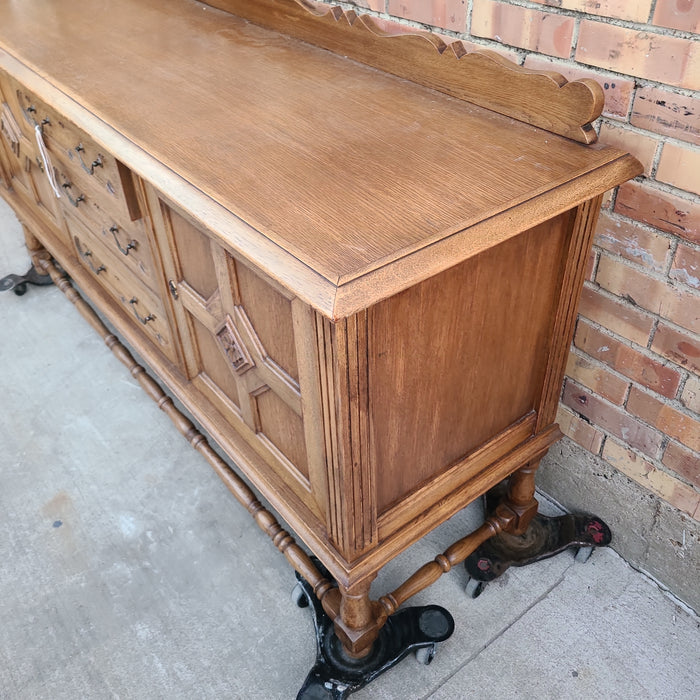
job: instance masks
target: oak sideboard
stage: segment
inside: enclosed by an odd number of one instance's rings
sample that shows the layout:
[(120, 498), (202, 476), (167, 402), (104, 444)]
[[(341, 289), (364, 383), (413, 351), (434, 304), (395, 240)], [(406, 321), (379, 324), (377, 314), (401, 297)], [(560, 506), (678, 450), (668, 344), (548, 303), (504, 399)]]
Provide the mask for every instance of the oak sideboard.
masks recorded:
[[(596, 82), (525, 70), (488, 51), (474, 52), (425, 32), (390, 36), (375, 20), (348, 10), (296, 0), (70, 0), (0, 0), (0, 190), (23, 224), (33, 269), (4, 283), (22, 294), (28, 283), (55, 281), (183, 434), (212, 466), (299, 573), (300, 603), (311, 603), (316, 615), (320, 657), (300, 696), (343, 697), (413, 649), (430, 649), (451, 634), (453, 619), (440, 607), (403, 608), (405, 601), (497, 536), (524, 537), (537, 514), (533, 480), (539, 460), (560, 435), (555, 416), (594, 228), (603, 193), (642, 171), (636, 159), (597, 142), (592, 123), (602, 111), (603, 92)], [(370, 584), (383, 564), (507, 478), (507, 485), (482, 524), (379, 600), (370, 599)], [(255, 493), (262, 495), (303, 543), (299, 545)], [(206, 439), (168, 395), (173, 395), (210, 437)], [(138, 363), (119, 339), (127, 341), (141, 357)]]

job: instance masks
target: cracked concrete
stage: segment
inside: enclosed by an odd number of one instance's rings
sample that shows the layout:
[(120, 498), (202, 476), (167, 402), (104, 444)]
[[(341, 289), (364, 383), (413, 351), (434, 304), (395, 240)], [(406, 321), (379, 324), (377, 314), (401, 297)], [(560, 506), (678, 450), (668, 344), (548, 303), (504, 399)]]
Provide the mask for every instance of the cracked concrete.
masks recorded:
[[(286, 562), (195, 451), (176, 432), (168, 419), (136, 386), (120, 364), (56, 288), (31, 288), (25, 297), (0, 294), (0, 456), (0, 698), (16, 700), (134, 699), (293, 699), (316, 655), (310, 612), (296, 608), (289, 600), (294, 578)], [(695, 698), (700, 684), (700, 619), (611, 550), (597, 550), (587, 564), (577, 564), (569, 553), (505, 574), (473, 601), (465, 596), (466, 572), (459, 566), (414, 599), (416, 604), (438, 603), (452, 612), (457, 627), (429, 667), (406, 660), (352, 697), (385, 700), (476, 698)], [(475, 503), (384, 567), (372, 590), (379, 597), (478, 524), (482, 513)], [(0, 202), (0, 276), (28, 268), (18, 223)], [(627, 532), (619, 520), (612, 523), (616, 538), (640, 559), (648, 552), (648, 536), (683, 538), (675, 531), (664, 535), (650, 508), (645, 510), (639, 531)]]

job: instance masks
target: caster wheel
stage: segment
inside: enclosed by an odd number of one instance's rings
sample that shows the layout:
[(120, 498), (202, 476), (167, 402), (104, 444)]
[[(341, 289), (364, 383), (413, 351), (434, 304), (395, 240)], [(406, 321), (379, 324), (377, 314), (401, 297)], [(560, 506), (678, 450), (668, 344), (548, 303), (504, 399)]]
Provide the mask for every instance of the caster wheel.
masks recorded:
[(301, 608), (305, 608), (309, 606), (309, 601), (303, 587), (300, 583), (296, 583), (291, 593), (291, 600), (297, 607)]
[(575, 557), (575, 561), (579, 563), (585, 563), (590, 557), (595, 547), (579, 547), (576, 552)]
[(430, 664), (434, 658), (436, 653), (436, 648), (435, 644), (431, 644), (431, 645), (424, 647), (417, 648), (415, 652), (416, 661), (421, 664), (426, 666)]
[(469, 578), (465, 590), (467, 596), (473, 599), (477, 598), (483, 591), (485, 587), (485, 582), (479, 580), (474, 578)]
[(14, 287), (13, 291), (15, 295), (19, 296), (23, 296), (26, 292), (27, 291), (27, 287), (26, 283), (22, 283)]

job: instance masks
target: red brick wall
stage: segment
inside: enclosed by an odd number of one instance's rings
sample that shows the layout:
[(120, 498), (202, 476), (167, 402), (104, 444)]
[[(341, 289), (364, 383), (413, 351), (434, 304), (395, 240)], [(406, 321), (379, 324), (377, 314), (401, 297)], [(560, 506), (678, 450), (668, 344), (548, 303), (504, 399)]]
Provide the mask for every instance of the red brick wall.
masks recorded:
[(470, 49), (489, 48), (529, 68), (555, 70), (568, 78), (593, 77), (603, 86), (606, 96), (605, 112), (597, 124), (602, 141), (620, 146), (640, 158), (646, 173), (606, 197), (591, 258), (559, 411), (560, 426), (569, 437), (681, 511), (700, 521), (700, 200), (700, 0), (359, 0), (340, 4), (360, 6), (407, 31), (412, 27), (428, 28), (453, 39), (464, 39)]

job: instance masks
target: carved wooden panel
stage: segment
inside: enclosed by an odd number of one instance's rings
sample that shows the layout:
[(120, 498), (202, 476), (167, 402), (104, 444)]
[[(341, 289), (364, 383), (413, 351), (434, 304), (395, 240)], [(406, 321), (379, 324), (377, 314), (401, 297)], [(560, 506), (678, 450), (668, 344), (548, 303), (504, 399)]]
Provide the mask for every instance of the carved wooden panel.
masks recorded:
[(297, 346), (304, 347), (304, 324), (313, 330), (313, 321), (289, 292), (212, 241), (202, 228), (151, 193), (150, 198), (157, 235), (172, 239), (174, 252), (172, 288), (191, 383), (261, 455), (288, 488), (292, 488), (319, 515), (325, 508), (325, 479), (318, 477), (319, 469), (311, 466), (320, 462), (318, 447), (307, 448), (315, 429), (305, 423), (304, 413), (315, 410), (310, 403), (302, 401)]

